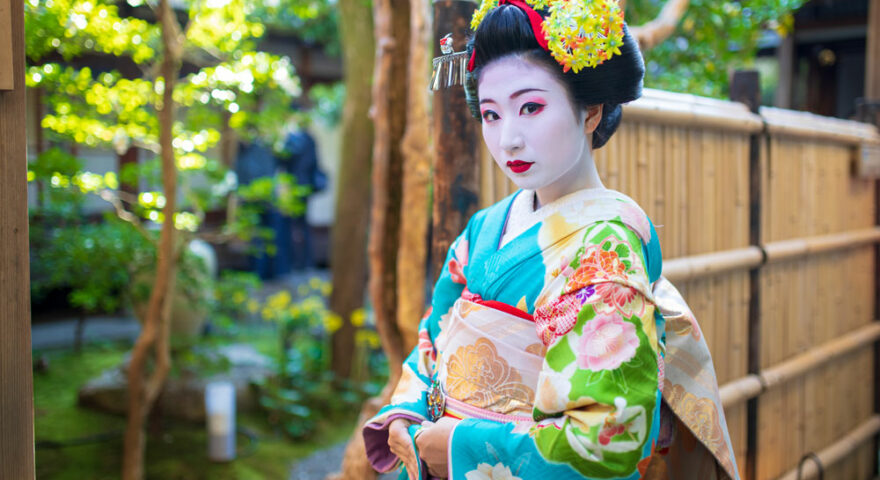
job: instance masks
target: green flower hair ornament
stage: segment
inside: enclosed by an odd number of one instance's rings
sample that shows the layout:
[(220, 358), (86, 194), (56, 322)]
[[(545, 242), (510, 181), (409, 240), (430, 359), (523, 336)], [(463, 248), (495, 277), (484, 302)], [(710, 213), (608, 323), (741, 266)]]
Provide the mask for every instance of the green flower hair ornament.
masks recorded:
[[(545, 36), (550, 53), (563, 68), (564, 72), (572, 70), (576, 73), (587, 67), (593, 68), (621, 53), (619, 48), (623, 45), (624, 31), (623, 13), (616, 0), (523, 0), (526, 4), (535, 10), (545, 10), (550, 13), (541, 23), (541, 33)], [(499, 0), (483, 0), (479, 8), (474, 14), (471, 21), (471, 28), (475, 31), (488, 12), (499, 6)]]

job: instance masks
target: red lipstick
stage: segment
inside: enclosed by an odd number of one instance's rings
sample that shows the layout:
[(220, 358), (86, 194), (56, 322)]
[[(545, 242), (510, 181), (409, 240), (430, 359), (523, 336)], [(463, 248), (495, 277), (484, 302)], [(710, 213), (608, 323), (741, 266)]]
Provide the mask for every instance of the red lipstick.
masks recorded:
[(525, 172), (530, 169), (534, 162), (527, 162), (520, 160), (513, 161), (508, 161), (507, 166), (515, 173), (521, 173)]

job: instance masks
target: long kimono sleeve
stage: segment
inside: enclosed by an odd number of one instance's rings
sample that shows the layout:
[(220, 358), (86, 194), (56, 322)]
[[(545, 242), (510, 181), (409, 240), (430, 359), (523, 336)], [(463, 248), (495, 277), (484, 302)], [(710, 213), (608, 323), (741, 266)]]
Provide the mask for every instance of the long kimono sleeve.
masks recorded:
[(551, 290), (536, 301), (535, 319), (537, 331), (547, 348), (535, 395), (533, 416), (536, 423), (529, 428), (479, 419), (462, 420), (453, 431), (449, 447), (450, 478), (473, 480), (492, 473), (508, 478), (627, 478), (640, 478), (639, 467), (649, 455), (659, 427), (659, 380), (662, 358), (659, 354), (657, 330), (641, 240), (627, 227), (616, 220), (595, 223), (585, 230), (583, 241), (574, 246), (570, 262), (563, 264), (550, 283)]
[(398, 459), (388, 448), (388, 427), (395, 418), (405, 418), (417, 424), (428, 419), (426, 396), (426, 392), (432, 381), (437, 352), (434, 345), (434, 340), (440, 331), (440, 322), (460, 296), (465, 285), (463, 268), (467, 265), (469, 244), (468, 237), (469, 228), (466, 228), (450, 247), (441, 273), (433, 291), (431, 305), (420, 323), (418, 342), (404, 362), (400, 380), (392, 395), (390, 404), (382, 408), (379, 413), (367, 422), (363, 430), (367, 456), (374, 469), (380, 472), (390, 471), (397, 465)]

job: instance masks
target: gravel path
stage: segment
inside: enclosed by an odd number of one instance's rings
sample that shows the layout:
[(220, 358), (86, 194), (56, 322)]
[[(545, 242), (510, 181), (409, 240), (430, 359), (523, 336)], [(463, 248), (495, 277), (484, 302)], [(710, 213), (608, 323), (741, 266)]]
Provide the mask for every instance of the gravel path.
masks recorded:
[[(315, 453), (305, 459), (294, 465), (290, 475), (289, 480), (323, 480), (326, 475), (338, 471), (340, 467), (345, 447), (344, 442), (337, 445)], [(379, 476), (379, 480), (394, 480), (398, 477), (395, 471), (394, 473), (386, 474)]]

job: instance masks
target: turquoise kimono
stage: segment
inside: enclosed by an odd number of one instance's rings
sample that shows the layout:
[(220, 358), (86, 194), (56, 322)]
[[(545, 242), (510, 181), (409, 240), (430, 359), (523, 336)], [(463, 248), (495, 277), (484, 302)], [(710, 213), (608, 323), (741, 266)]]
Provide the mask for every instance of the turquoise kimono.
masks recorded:
[[(501, 239), (512, 207), (521, 191), (474, 215), (450, 249), (434, 291), (431, 306), (420, 325), (418, 344), (404, 363), (402, 376), (390, 402), (363, 429), (368, 458), (377, 471), (391, 471), (400, 463), (387, 446), (389, 422), (400, 417), (412, 420), (411, 435), (421, 422), (439, 414), (461, 419), (450, 435), (448, 478), (458, 480), (511, 479), (640, 479), (657, 445), (663, 377), (664, 321), (655, 306), (650, 284), (660, 277), (663, 262), (654, 226), (639, 206), (622, 193), (595, 188), (572, 193), (535, 211), (535, 222), (501, 247)], [(428, 389), (438, 389), (443, 404), (428, 400)], [(429, 478), (423, 462), (418, 478)]]

